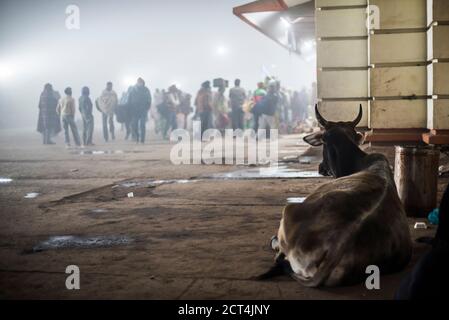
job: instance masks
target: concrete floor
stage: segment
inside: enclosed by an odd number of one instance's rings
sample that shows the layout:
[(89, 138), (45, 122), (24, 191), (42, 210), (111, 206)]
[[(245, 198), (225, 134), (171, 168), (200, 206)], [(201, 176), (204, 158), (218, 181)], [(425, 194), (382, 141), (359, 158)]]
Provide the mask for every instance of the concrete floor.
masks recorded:
[[(110, 151), (109, 154), (82, 154), (78, 151), (64, 149), (61, 135), (56, 146), (43, 146), (37, 133), (2, 132), (0, 136), (0, 177), (13, 178), (12, 182), (0, 185), (0, 298), (63, 299), (120, 299), (390, 299), (404, 274), (427, 248), (424, 244), (415, 244), (413, 261), (404, 273), (381, 277), (381, 290), (368, 291), (363, 285), (329, 289), (313, 289), (301, 287), (298, 283), (284, 276), (263, 283), (249, 279), (263, 272), (272, 265), (273, 254), (268, 246), (269, 238), (277, 232), (282, 208), (288, 197), (305, 197), (318, 185), (326, 182), (328, 178), (243, 180), (204, 179), (209, 175), (221, 172), (230, 172), (246, 168), (221, 165), (193, 165), (173, 166), (169, 159), (171, 145), (154, 137), (146, 146), (123, 141), (121, 133), (117, 142), (104, 144), (97, 135), (97, 145), (85, 150), (96, 151)], [(118, 237), (129, 242), (98, 248), (63, 248), (33, 252), (33, 248), (50, 237), (70, 235), (84, 237)], [(309, 149), (304, 145), (297, 145), (300, 136), (284, 136), (280, 142), (280, 156), (299, 155)], [(81, 290), (70, 291), (65, 288), (66, 265), (78, 265), (81, 273)], [(317, 170), (319, 152), (312, 152), (311, 164), (288, 164), (292, 168), (304, 171)], [(413, 230), (413, 238), (432, 235), (435, 229), (423, 231)], [(151, 184), (147, 181), (189, 179), (188, 183), (170, 182)], [(440, 179), (440, 196), (449, 179)], [(26, 200), (25, 195), (34, 192), (40, 193), (36, 198)], [(143, 182), (135, 185), (121, 185), (123, 181)], [(134, 198), (126, 197), (129, 192), (134, 192)], [(416, 220), (410, 218), (410, 227)]]

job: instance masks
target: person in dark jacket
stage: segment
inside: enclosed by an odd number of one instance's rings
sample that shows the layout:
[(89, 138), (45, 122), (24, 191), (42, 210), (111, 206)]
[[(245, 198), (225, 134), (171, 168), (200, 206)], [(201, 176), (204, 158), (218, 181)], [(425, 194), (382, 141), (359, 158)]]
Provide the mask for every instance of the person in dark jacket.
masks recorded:
[(129, 105), (129, 96), (131, 91), (133, 87), (131, 86), (130, 86), (127, 91), (123, 92), (118, 105), (115, 112), (117, 121), (122, 124), (122, 130), (124, 125), (124, 127), (126, 131), (125, 140), (128, 140), (131, 135), (131, 124), (132, 118), (131, 111)]
[(82, 137), (84, 146), (89, 146), (93, 145), (92, 139), (93, 135), (94, 125), (94, 119), (92, 111), (93, 111), (93, 105), (91, 100), (89, 96), (90, 95), (90, 91), (88, 87), (82, 87), (82, 94), (79, 100), (79, 110), (81, 114), (83, 123), (83, 135)]
[(40, 96), (39, 103), (39, 116), (37, 130), (39, 132), (43, 135), (43, 144), (47, 145), (56, 144), (50, 139), (56, 135), (61, 131), (61, 127), (60, 118), (56, 111), (58, 103), (60, 96), (58, 92), (54, 91), (51, 84), (47, 83), (44, 87), (44, 89)]
[(279, 95), (277, 90), (277, 86), (276, 82), (272, 81), (268, 86), (268, 90), (267, 95), (263, 97), (263, 99), (254, 106), (253, 110), (258, 110), (256, 111), (260, 116), (259, 125), (258, 129), (267, 130), (268, 138), (269, 138), (270, 129), (277, 129), (276, 122), (276, 113), (278, 109), (279, 101)]
[(143, 79), (139, 78), (136, 85), (132, 89), (129, 96), (129, 105), (131, 109), (132, 115), (132, 119), (131, 123), (132, 133), (133, 140), (139, 143), (144, 143), (146, 134), (146, 124), (148, 117), (148, 113), (150, 109), (152, 101), (151, 91), (146, 87)]

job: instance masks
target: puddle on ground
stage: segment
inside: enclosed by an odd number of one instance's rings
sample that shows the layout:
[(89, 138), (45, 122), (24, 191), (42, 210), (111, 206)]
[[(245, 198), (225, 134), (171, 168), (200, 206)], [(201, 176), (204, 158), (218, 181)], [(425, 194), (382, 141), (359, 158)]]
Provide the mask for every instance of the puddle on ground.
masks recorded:
[(39, 196), (41, 194), (33, 192), (32, 193), (28, 193), (23, 197), (26, 199), (33, 199)]
[(182, 180), (157, 180), (137, 181), (130, 181), (118, 184), (118, 185), (113, 186), (113, 188), (122, 187), (126, 188), (141, 187), (149, 187), (149, 188), (170, 184), (184, 184), (192, 182), (195, 182), (195, 180), (188, 180), (184, 179)]
[(107, 155), (122, 154), (126, 154), (143, 153), (143, 151), (132, 151), (114, 150), (84, 150), (80, 151), (75, 151), (71, 152), (71, 154), (78, 155)]
[(100, 209), (94, 209), (89, 212), (96, 213), (105, 213), (109, 211), (106, 209), (98, 208)]
[(290, 163), (309, 164), (313, 163), (314, 162), (318, 162), (320, 161), (317, 157), (313, 156), (303, 156), (291, 155), (287, 155), (289, 156), (284, 156), (280, 162), (285, 164)]
[(324, 177), (317, 172), (313, 171), (299, 171), (294, 169), (290, 169), (285, 166), (281, 166), (277, 167), (259, 168), (240, 170), (236, 171), (227, 173), (219, 173), (208, 176), (208, 178), (217, 179), (227, 179), (231, 180), (234, 179), (238, 180), (251, 179), (290, 179), (313, 178), (320, 178)]
[(287, 203), (295, 204), (296, 203), (303, 203), (306, 199), (306, 197), (289, 197), (291, 198), (287, 198)]
[(31, 253), (44, 251), (49, 250), (63, 249), (72, 248), (96, 248), (131, 244), (134, 240), (125, 236), (108, 236), (86, 237), (82, 237), (69, 235), (67, 236), (57, 236), (51, 237), (35, 246), (31, 251)]
[(299, 157), (299, 163), (302, 164), (310, 164), (316, 162), (320, 162), (320, 161), (317, 157), (313, 156), (303, 156)]
[(1, 177), (0, 178), (0, 184), (7, 184), (12, 182), (13, 180), (9, 178)]
[(281, 162), (286, 163), (298, 163), (299, 161), (299, 156), (291, 155), (289, 156), (284, 156), (281, 161)]

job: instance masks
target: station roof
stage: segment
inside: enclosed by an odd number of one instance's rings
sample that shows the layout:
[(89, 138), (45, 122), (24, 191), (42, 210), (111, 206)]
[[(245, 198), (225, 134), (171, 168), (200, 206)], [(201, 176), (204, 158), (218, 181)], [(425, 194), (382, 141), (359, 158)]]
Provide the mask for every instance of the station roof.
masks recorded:
[(315, 43), (315, 0), (259, 0), (233, 8), (233, 13), (246, 23), (258, 30), (288, 50), (297, 54), (302, 54), (310, 45)]

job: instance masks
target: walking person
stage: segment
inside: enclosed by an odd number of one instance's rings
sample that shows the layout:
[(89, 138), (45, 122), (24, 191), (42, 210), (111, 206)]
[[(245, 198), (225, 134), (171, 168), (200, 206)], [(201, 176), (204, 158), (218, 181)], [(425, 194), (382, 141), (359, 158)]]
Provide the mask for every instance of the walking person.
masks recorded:
[(43, 145), (52, 145), (56, 143), (50, 139), (54, 136), (58, 134), (61, 130), (61, 126), (60, 119), (57, 112), (57, 108), (60, 97), (59, 93), (53, 90), (52, 84), (47, 83), (44, 87), (44, 89), (40, 96), (39, 103), (39, 117), (38, 122), (37, 131), (41, 133), (43, 137)]
[(131, 85), (126, 92), (126, 96), (122, 97), (122, 102), (125, 107), (126, 107), (125, 112), (125, 127), (126, 133), (125, 140), (128, 140), (132, 135), (132, 124), (131, 126), (132, 120), (132, 111), (129, 102), (129, 97), (133, 87)]
[(278, 110), (279, 104), (279, 100), (278, 85), (275, 81), (269, 82), (268, 88), (267, 95), (263, 97), (264, 98), (253, 107), (259, 109), (260, 117), (259, 128), (257, 129), (267, 130), (267, 137), (270, 138), (270, 129), (277, 129), (276, 114)]
[(116, 93), (113, 89), (113, 85), (112, 82), (108, 82), (105, 89), (102, 93), (100, 97), (96, 101), (97, 109), (102, 113), (103, 129), (103, 134), (105, 142), (109, 142), (109, 133), (112, 140), (115, 140), (114, 116), (114, 112), (115, 112), (118, 105), (118, 97)]
[(165, 106), (167, 109), (164, 114), (166, 118), (165, 124), (163, 132), (163, 138), (168, 140), (168, 131), (177, 129), (177, 121), (176, 116), (178, 108), (180, 104), (180, 99), (178, 90), (174, 84), (168, 89), (167, 100)]
[(132, 86), (128, 88), (128, 90), (123, 92), (116, 109), (115, 114), (117, 122), (121, 124), (121, 131), (125, 130), (125, 140), (128, 140), (131, 135), (131, 113), (129, 105), (129, 95), (132, 88)]
[(189, 94), (181, 91), (180, 96), (180, 105), (179, 105), (177, 117), (178, 127), (179, 128), (187, 129), (188, 125), (188, 117), (191, 112), (192, 112), (191, 102), (192, 96)]
[(253, 97), (254, 103), (254, 107), (250, 110), (253, 115), (253, 127), (256, 132), (259, 128), (259, 118), (261, 117), (262, 113), (258, 104), (267, 94), (267, 93), (265, 89), (265, 85), (263, 82), (259, 82), (257, 85), (258, 88), (255, 91)]
[(231, 106), (231, 110), (232, 126), (233, 130), (239, 129), (243, 130), (244, 126), (244, 121), (243, 123), (244, 118), (243, 105), (246, 100), (246, 90), (240, 87), (241, 82), (240, 79), (236, 79), (234, 83), (234, 87), (230, 89), (229, 97)]
[(164, 88), (160, 92), (159, 96), (156, 96), (155, 102), (156, 110), (153, 112), (158, 114), (157, 119), (158, 117), (158, 121), (156, 125), (156, 133), (161, 133), (162, 137), (163, 138), (164, 138), (163, 133), (167, 121), (166, 119), (168, 118), (167, 114), (168, 106), (167, 108), (168, 100), (168, 94)]
[(69, 87), (63, 92), (67, 95), (59, 100), (57, 108), (57, 112), (61, 117), (63, 124), (64, 131), (65, 135), (65, 139), (66, 147), (71, 147), (70, 140), (70, 134), (69, 130), (71, 130), (76, 146), (81, 146), (80, 138), (77, 127), (75, 121), (76, 104), (75, 100), (72, 96), (72, 89)]
[(213, 100), (213, 109), (215, 117), (215, 122), (216, 128), (220, 130), (223, 133), (229, 123), (229, 119), (228, 115), (229, 109), (228, 101), (224, 94), (226, 89), (223, 83), (218, 88), (217, 92), (214, 93)]
[(159, 106), (163, 103), (164, 95), (159, 88), (156, 88), (153, 96), (152, 107), (150, 110), (150, 117), (152, 118), (154, 122), (154, 126), (155, 134), (158, 135), (160, 131), (161, 132), (162, 132), (161, 121), (161, 115), (159, 111)]
[(81, 114), (83, 122), (83, 142), (84, 146), (93, 146), (92, 138), (93, 140), (94, 123), (94, 119), (92, 111), (93, 111), (93, 105), (91, 100), (89, 96), (90, 95), (90, 91), (88, 87), (82, 87), (82, 94), (79, 100), (79, 110)]
[(201, 135), (203, 135), (206, 130), (212, 128), (212, 94), (210, 81), (206, 81), (201, 85), (201, 89), (198, 92), (195, 101), (196, 111), (196, 115), (199, 115), (201, 123)]
[(145, 81), (141, 78), (139, 78), (136, 85), (131, 90), (129, 98), (129, 102), (132, 114), (132, 123), (131, 121), (132, 134), (134, 141), (138, 143), (145, 143), (146, 129), (146, 123), (148, 119), (148, 113), (151, 107), (152, 102), (152, 98), (150, 90), (145, 86)]

